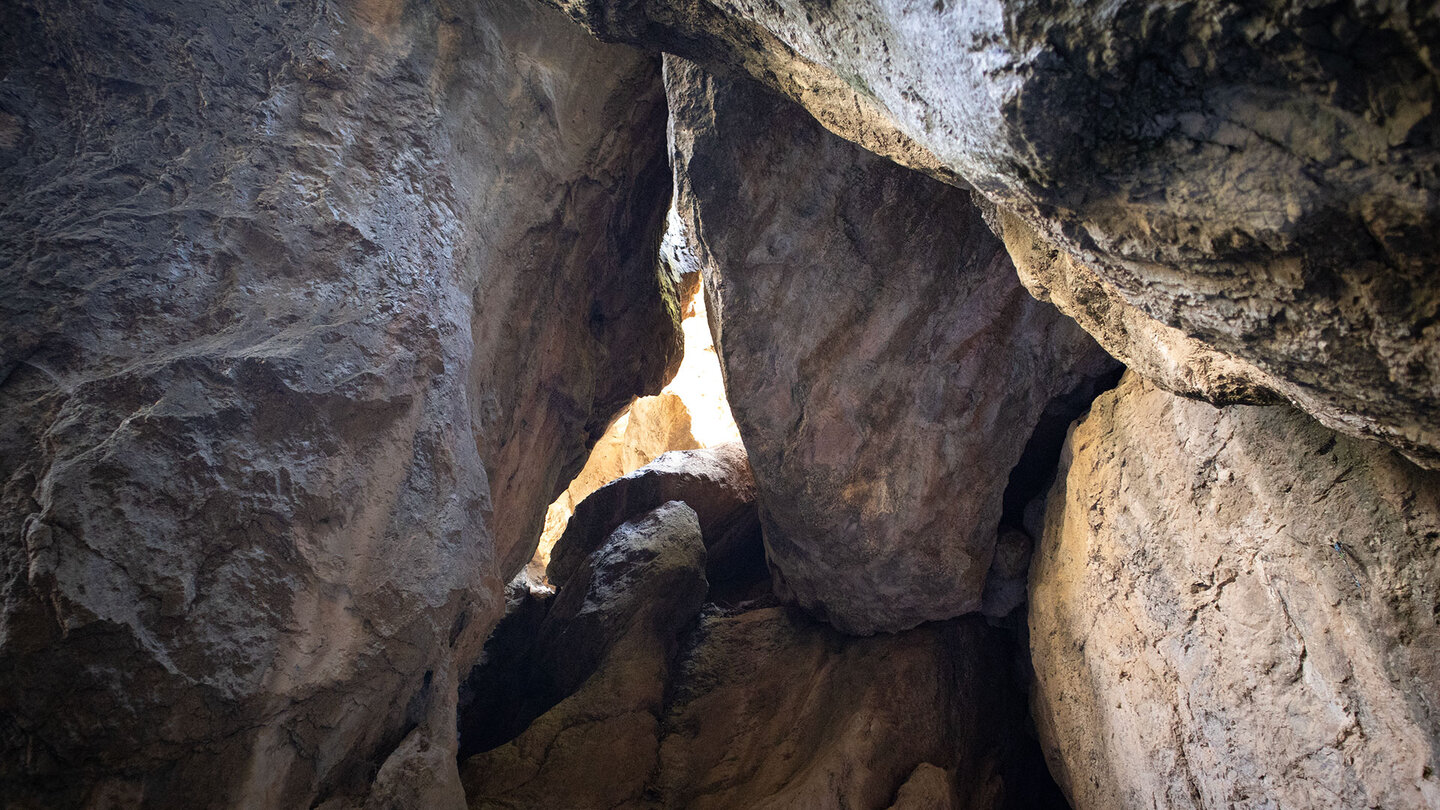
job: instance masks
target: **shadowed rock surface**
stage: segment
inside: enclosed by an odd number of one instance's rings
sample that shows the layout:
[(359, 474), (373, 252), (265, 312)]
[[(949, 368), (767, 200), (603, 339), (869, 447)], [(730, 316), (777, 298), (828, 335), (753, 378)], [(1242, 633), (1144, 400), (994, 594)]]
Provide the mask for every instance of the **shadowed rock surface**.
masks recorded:
[[(520, 807), (606, 808), (638, 804), (657, 759), (658, 729), (670, 664), (677, 650), (679, 632), (699, 610), (708, 586), (704, 575), (705, 551), (695, 510), (674, 500), (621, 525), (567, 577), (559, 581), (560, 588), (525, 659), (489, 662), (501, 670), (528, 668), (528, 682), (515, 681), (512, 698), (544, 710), (513, 739), (464, 761), (462, 775), (471, 808)], [(473, 722), (482, 727), (490, 719), (478, 713)]]
[(755, 519), (755, 486), (744, 447), (737, 441), (710, 448), (666, 453), (644, 467), (601, 487), (580, 503), (552, 552), (547, 576), (556, 585), (568, 581), (581, 564), (617, 526), (670, 500), (685, 501), (697, 514), (706, 545), (718, 562), (736, 557), (726, 546), (742, 538)]
[(600, 35), (745, 73), (798, 101), (831, 131), (907, 165), (975, 188), (1094, 272), (1138, 311), (1278, 380), (1282, 393), (1334, 428), (1390, 442), (1424, 465), (1440, 466), (1440, 261), (1440, 78), (1432, 56), (1440, 40), (1440, 18), (1428, 2), (1382, 4), (1126, 0), (1079, 6), (1027, 0), (858, 0), (842, 3), (740, 0), (550, 0)]
[(1030, 644), (1037, 677), (1034, 710), (1054, 773), (1078, 810), (1122, 808), (1433, 808), (1440, 799), (1435, 772), (1440, 745), (1440, 633), (1434, 609), (1440, 602), (1440, 475), (1420, 470), (1388, 449), (1336, 435), (1293, 409), (1237, 406), (1222, 409), (1173, 396), (1129, 374), (1118, 389), (1103, 395), (1073, 430), (1049, 501), (1043, 539), (1031, 573)]
[(846, 636), (792, 608), (774, 606), (773, 597), (724, 608), (714, 604), (716, 582), (706, 589), (704, 552), (694, 511), (673, 501), (620, 526), (563, 581), (555, 598), (513, 592), (512, 610), (486, 648), (486, 659), (467, 682), (475, 698), (461, 715), (462, 750), (465, 785), (471, 808), (790, 808), (794, 807), (1035, 808), (1064, 806), (1025, 724), (1025, 698), (1014, 674), (1013, 637), (972, 617), (864, 639)]
[(661, 386), (676, 345), (674, 302), (662, 301), (653, 260), (669, 188), (663, 141), (664, 102), (656, 61), (625, 48), (599, 45), (549, 8), (484, 0), (464, 6), (369, 3), (7, 3), (0, 15), (0, 386), (0, 791), (12, 807), (239, 807), (456, 806), (462, 799), (453, 762), (457, 668), (468, 668), (501, 610), (500, 585), (529, 558), (544, 510), (617, 410), (635, 394)]
[(987, 229), (969, 194), (877, 157), (825, 131), (798, 107), (748, 80), (711, 77), (690, 63), (666, 57), (678, 207), (702, 274), (729, 401), (755, 471), (768, 554), (779, 594), (849, 633), (895, 630), (976, 610), (992, 555), (1007, 479), (1050, 401), (1105, 374), (1114, 363), (1073, 321), (1032, 298), (1020, 284), (1002, 245)]

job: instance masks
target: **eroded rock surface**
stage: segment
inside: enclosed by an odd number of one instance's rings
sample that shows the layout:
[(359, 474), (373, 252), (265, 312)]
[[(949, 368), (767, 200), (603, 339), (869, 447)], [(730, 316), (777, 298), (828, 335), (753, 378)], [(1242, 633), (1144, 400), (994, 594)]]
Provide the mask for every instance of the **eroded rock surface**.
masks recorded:
[(670, 502), (620, 526), (564, 580), (554, 598), (516, 592), (512, 611), (486, 649), (487, 659), (471, 678), (476, 700), (462, 717), (461, 732), (485, 738), (462, 766), (471, 808), (790, 808), (794, 807), (911, 808), (1039, 808), (1060, 806), (1058, 790), (1044, 772), (1039, 748), (1026, 732), (1023, 689), (1016, 688), (1012, 637), (976, 618), (931, 624), (897, 634), (855, 639), (767, 596), (726, 608), (714, 603), (716, 582), (705, 593), (704, 556), (696, 514), (682, 503)]
[(1154, 2), (1131, 0), (1080, 7), (1023, 0), (871, 0), (830, 4), (796, 0), (644, 0), (640, 2), (551, 0), (599, 35), (742, 71), (800, 102), (830, 129), (880, 154), (955, 182), (963, 179), (1088, 267), (1142, 313), (1283, 381), (1286, 395), (1333, 427), (1392, 443), (1423, 464), (1440, 467), (1440, 287), (1433, 270), (1440, 265), (1440, 103), (1440, 82), (1432, 55), (1440, 40), (1440, 19), (1428, 4)]
[(0, 14), (0, 266), (5, 267), (0, 308), (0, 794), (16, 806), (283, 807), (378, 805), (443, 807), (460, 801), (453, 745), (457, 667), (468, 667), (500, 612), (499, 586), (528, 558), (545, 508), (616, 411), (644, 388), (659, 388), (675, 347), (674, 308), (661, 300), (653, 259), (668, 192), (658, 63), (631, 50), (596, 43), (557, 13), (531, 4), (484, 2), (452, 7), (300, 2), (223, 5), (8, 3)]
[(664, 453), (673, 450), (697, 449), (701, 446), (692, 433), (690, 413), (679, 396), (663, 392), (657, 395), (638, 398), (609, 428), (593, 447), (583, 467), (561, 495), (548, 508), (536, 553), (527, 567), (527, 575), (536, 582), (543, 581), (551, 550), (562, 534), (577, 505), (597, 489), (646, 465)]
[[(678, 633), (698, 611), (706, 594), (705, 549), (695, 511), (674, 500), (621, 525), (564, 580), (539, 629), (529, 665), (531, 681), (516, 699), (549, 691), (558, 702), (526, 726), (515, 739), (465, 760), (463, 778), (471, 808), (526, 807), (607, 808), (638, 805), (658, 758), (658, 731), (670, 665), (678, 645)], [(496, 661), (501, 668), (523, 662)]]
[(665, 453), (650, 464), (595, 491), (580, 503), (552, 552), (547, 574), (553, 584), (565, 583), (617, 526), (668, 501), (683, 501), (696, 512), (707, 545), (719, 560), (731, 556), (722, 546), (744, 534), (754, 519), (756, 496), (754, 482), (744, 447), (737, 441), (711, 448)]
[(1032, 569), (1030, 627), (1037, 686), (1034, 711), (1055, 774), (1077, 808), (1433, 808), (1440, 800), (1436, 770), (1440, 739), (1440, 631), (1433, 606), (1440, 603), (1440, 475), (1417, 468), (1388, 449), (1336, 435), (1292, 408), (1236, 406), (1222, 409), (1170, 395), (1130, 374), (1117, 390), (1103, 395), (1074, 429), (1049, 502), (1042, 544)]
[(760, 494), (766, 543), (780, 593), (848, 632), (894, 630), (979, 609), (1009, 475), (1050, 401), (1108, 372), (1114, 362), (1072, 321), (1029, 295), (1019, 283), (1002, 244), (988, 230), (968, 193), (897, 166), (827, 132), (795, 105), (746, 80), (712, 77), (690, 63), (666, 57), (678, 208), (704, 278), (710, 317), (731, 407), (750, 456)]

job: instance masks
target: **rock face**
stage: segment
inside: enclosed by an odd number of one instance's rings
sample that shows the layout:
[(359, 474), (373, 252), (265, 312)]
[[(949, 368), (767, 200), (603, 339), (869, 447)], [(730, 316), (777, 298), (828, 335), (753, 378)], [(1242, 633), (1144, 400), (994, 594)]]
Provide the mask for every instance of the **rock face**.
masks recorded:
[(1440, 466), (1440, 292), (1433, 268), (1440, 264), (1440, 174), (1440, 82), (1431, 55), (1440, 39), (1440, 19), (1427, 4), (1173, 2), (1134, 0), (1076, 7), (1023, 0), (860, 0), (839, 5), (790, 0), (646, 0), (642, 2), (551, 0), (602, 37), (659, 48), (706, 64), (740, 69), (801, 103), (830, 129), (874, 151), (951, 181), (961, 178), (1096, 273), (1139, 311), (1279, 380), (1282, 393), (1334, 428), (1390, 442), (1424, 465)]
[(704, 568), (705, 549), (694, 510), (674, 500), (617, 528), (561, 585), (531, 651), (532, 689), (551, 692), (553, 708), (541, 715), (513, 740), (465, 760), (463, 778), (471, 807), (530, 807), (607, 808), (638, 803), (657, 760), (658, 723), (663, 710), (668, 669), (678, 644), (678, 634), (700, 608), (707, 589)]
[(225, 5), (8, 3), (0, 14), (0, 267), (0, 593), (0, 794), (17, 807), (349, 807), (369, 796), (376, 806), (451, 807), (462, 800), (453, 761), (455, 682), (500, 614), (499, 587), (529, 556), (544, 510), (615, 413), (635, 394), (660, 387), (675, 352), (674, 303), (662, 300), (653, 260), (668, 193), (658, 64), (626, 48), (599, 45), (548, 8), (485, 1), (446, 9), (380, 2)]
[(1291, 408), (1215, 407), (1174, 397), (1129, 374), (1118, 390), (1105, 394), (1075, 427), (1049, 501), (1043, 541), (1031, 573), (1031, 647), (1038, 681), (1034, 709), (1053, 771), (1077, 808), (1435, 807), (1440, 800), (1436, 769), (1440, 752), (1440, 631), (1433, 606), (1440, 603), (1440, 475), (1418, 469), (1387, 449), (1337, 436)]
[(894, 630), (978, 609), (1009, 476), (1049, 401), (1109, 371), (1113, 361), (1069, 319), (1031, 297), (1019, 283), (1002, 245), (987, 229), (969, 194), (877, 157), (823, 130), (797, 106), (748, 81), (711, 77), (687, 62), (666, 58), (678, 207), (701, 271), (730, 404), (747, 449), (760, 493), (767, 548), (780, 593), (848, 632)]
[(471, 808), (789, 808), (793, 807), (1034, 808), (1060, 806), (1058, 791), (1045, 774), (1037, 745), (1024, 735), (1024, 697), (1011, 675), (1013, 639), (975, 618), (932, 624), (893, 635), (851, 638), (769, 598), (723, 608), (714, 603), (716, 582), (707, 582), (699, 519), (687, 505), (672, 501), (620, 525), (560, 582), (558, 595), (549, 598), (520, 594), (486, 650), (486, 661), (469, 679), (475, 699), (461, 716), (465, 744), (464, 781)]
[(700, 445), (692, 434), (690, 415), (685, 404), (678, 395), (663, 392), (657, 395), (638, 398), (609, 428), (593, 447), (583, 467), (561, 495), (548, 507), (536, 554), (527, 567), (527, 575), (535, 581), (543, 580), (551, 549), (559, 539), (577, 505), (598, 488), (644, 466), (669, 450), (697, 449)]
[(1128, 368), (1173, 393), (1221, 405), (1238, 404), (1275, 404), (1282, 401), (1276, 391), (1285, 385), (1247, 362), (1234, 358), (1153, 319), (1124, 299), (1115, 287), (1069, 255), (1052, 247), (1015, 216), (997, 211), (998, 227), (1022, 282), (1038, 299), (1050, 302), (1073, 319)]
[[(736, 441), (712, 448), (666, 453), (652, 463), (601, 488), (580, 503), (552, 552), (547, 574), (555, 585), (568, 581), (588, 557), (620, 524), (670, 501), (683, 501), (696, 512), (705, 542), (717, 567), (742, 566), (748, 555), (744, 540), (755, 529), (756, 490), (744, 447)], [(717, 568), (711, 574), (722, 574)]]

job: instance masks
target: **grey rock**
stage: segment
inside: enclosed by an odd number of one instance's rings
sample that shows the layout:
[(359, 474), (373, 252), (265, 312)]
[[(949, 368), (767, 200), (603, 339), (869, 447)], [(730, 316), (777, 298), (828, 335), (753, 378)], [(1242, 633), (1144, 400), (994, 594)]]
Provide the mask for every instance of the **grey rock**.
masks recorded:
[(1070, 319), (1030, 296), (1019, 283), (1002, 244), (989, 232), (969, 194), (870, 154), (822, 129), (796, 105), (747, 80), (710, 76), (694, 65), (666, 57), (678, 209), (704, 278), (708, 309), (730, 404), (755, 471), (767, 550), (778, 593), (849, 632), (892, 631), (977, 610), (994, 546), (1007, 480), (1050, 401), (1114, 369), (1114, 362)]
[(375, 802), (453, 802), (455, 686), (501, 612), (500, 586), (528, 559), (543, 513), (615, 412), (639, 392), (660, 385), (679, 340), (653, 264), (669, 188), (658, 63), (630, 49), (596, 43), (550, 8), (488, 1), (453, 7), (301, 2), (229, 4), (10, 2), (0, 14), (0, 398), (0, 795), (22, 806), (270, 807), (347, 806)]
[(1025, 0), (858, 0), (854, 2), (669, 0), (550, 0), (602, 37), (658, 48), (715, 67), (744, 72), (803, 104), (823, 125), (868, 149), (952, 182), (966, 182), (1096, 274), (1130, 304), (1158, 322), (1283, 382), (1284, 396), (1345, 433), (1388, 441), (1424, 466), (1440, 466), (1440, 241), (1440, 81), (1431, 55), (1440, 43), (1440, 20), (1431, 4), (1314, 3), (1126, 0), (1081, 6)]
[(1433, 808), (1440, 800), (1437, 697), (1440, 693), (1440, 632), (1434, 608), (1440, 601), (1440, 474), (1419, 469), (1389, 449), (1339, 436), (1292, 408), (1236, 406), (1221, 409), (1166, 393), (1129, 374), (1118, 389), (1101, 396), (1074, 428), (1048, 506), (1044, 536), (1032, 568), (1029, 623), (1037, 683), (1033, 710), (1052, 770), (1078, 810), (1123, 808)]

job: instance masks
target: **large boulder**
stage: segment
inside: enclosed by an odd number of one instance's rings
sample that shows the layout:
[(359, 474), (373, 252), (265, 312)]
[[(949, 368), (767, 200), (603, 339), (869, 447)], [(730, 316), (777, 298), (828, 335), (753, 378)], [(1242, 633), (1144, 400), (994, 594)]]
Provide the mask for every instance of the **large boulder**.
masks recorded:
[(549, 597), (520, 593), (471, 680), (477, 698), (464, 715), (461, 735), (476, 735), (462, 769), (471, 808), (759, 808), (828, 807), (997, 810), (1064, 806), (1058, 790), (1046, 775), (1038, 746), (1026, 733), (1024, 692), (1013, 673), (1014, 638), (974, 617), (864, 638), (845, 635), (792, 608), (752, 601), (732, 609), (706, 604), (703, 545), (695, 512), (675, 501), (620, 525)]
[(755, 486), (745, 449), (739, 442), (728, 442), (712, 448), (666, 452), (653, 462), (596, 490), (579, 504), (552, 551), (546, 576), (557, 586), (569, 580), (594, 550), (604, 543), (612, 531), (625, 522), (671, 501), (682, 501), (696, 512), (705, 542), (718, 562), (744, 551), (728, 547), (743, 539), (754, 520), (756, 496)]
[(1037, 683), (1033, 710), (1055, 775), (1078, 810), (1141, 808), (1422, 808), (1440, 805), (1440, 721), (1440, 633), (1435, 606), (1440, 603), (1440, 474), (1419, 469), (1389, 449), (1337, 435), (1292, 408), (1237, 406), (1220, 409), (1169, 394), (1129, 374), (1117, 390), (1103, 395), (1074, 429), (1048, 502), (1043, 537), (1031, 573), (1030, 632)]
[[(659, 722), (663, 712), (670, 667), (679, 646), (679, 634), (701, 608), (708, 586), (704, 573), (705, 549), (695, 511), (673, 500), (618, 527), (562, 583), (536, 633), (533, 646), (518, 660), (498, 657), (486, 665), (501, 671), (523, 668), (527, 676), (508, 697), (513, 702), (545, 708), (514, 737), (464, 760), (463, 779), (471, 807), (562, 807), (583, 810), (637, 805), (658, 759)], [(485, 724), (489, 718), (477, 712), (474, 723)], [(493, 709), (508, 709), (504, 703), (492, 703)]]
[(799, 107), (745, 79), (709, 75), (691, 63), (666, 57), (678, 209), (702, 275), (729, 401), (749, 454), (760, 496), (767, 549), (780, 593), (848, 632), (896, 630), (977, 610), (994, 547), (1007, 482), (1049, 402), (1108, 373), (1115, 364), (1075, 322), (1030, 296), (1020, 284), (1002, 244), (987, 228), (969, 194), (864, 151), (824, 130)]
[(1279, 391), (1334, 428), (1390, 442), (1426, 466), (1440, 466), (1440, 286), (1433, 269), (1440, 264), (1440, 82), (1432, 55), (1440, 41), (1440, 21), (1431, 4), (1192, 0), (1164, 3), (1130, 0), (1079, 6), (1022, 0), (856, 0), (840, 4), (800, 0), (550, 0), (602, 37), (661, 49), (713, 66), (742, 71), (803, 104), (824, 126), (872, 150), (956, 183), (969, 183), (1044, 239), (1089, 267), (1142, 314), (1278, 381)]
[(625, 47), (599, 45), (550, 8), (489, 0), (451, 7), (389, 3), (77, 3), (21, 0), (0, 10), (0, 267), (0, 706), (0, 795), (16, 807), (341, 807), (355, 804), (442, 807), (461, 801), (453, 755), (456, 681), (501, 613), (500, 587), (530, 555), (543, 512), (615, 413), (636, 394), (659, 387), (675, 352), (674, 303), (662, 299), (653, 259), (670, 187), (663, 143), (664, 103), (657, 62)]

